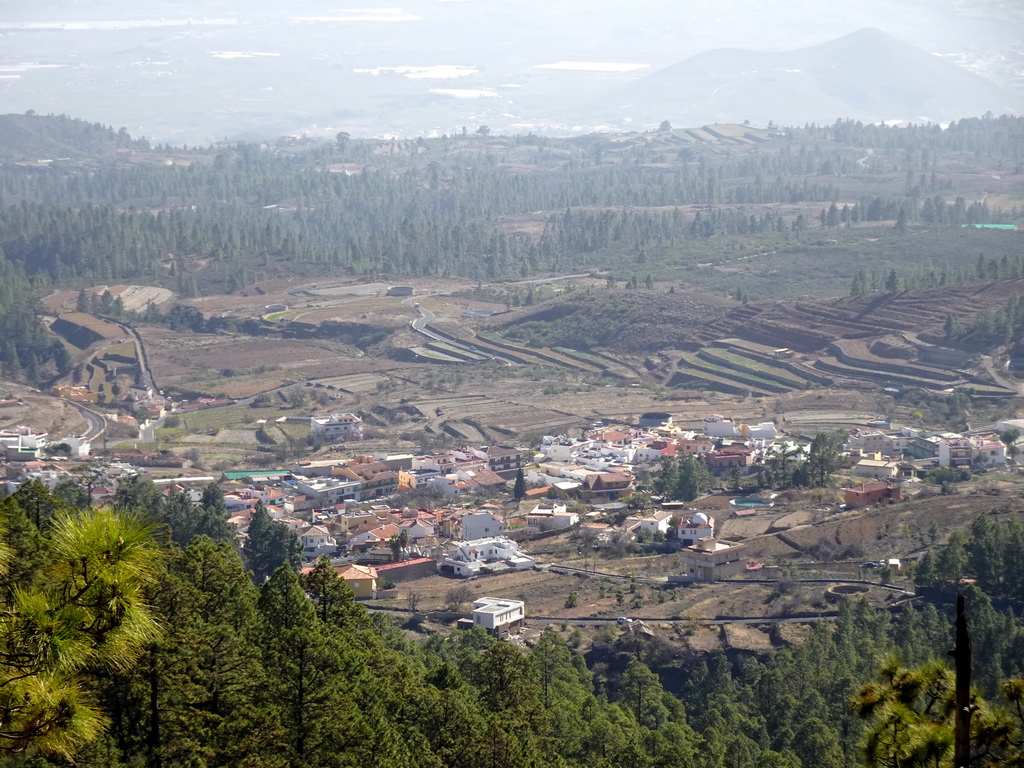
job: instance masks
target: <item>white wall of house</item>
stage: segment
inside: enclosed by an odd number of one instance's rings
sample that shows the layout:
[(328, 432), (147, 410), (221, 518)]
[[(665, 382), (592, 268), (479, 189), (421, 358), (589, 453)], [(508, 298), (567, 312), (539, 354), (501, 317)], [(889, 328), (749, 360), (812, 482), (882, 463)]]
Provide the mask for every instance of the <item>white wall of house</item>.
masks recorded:
[(719, 417), (706, 417), (703, 422), (703, 432), (708, 435), (714, 437), (731, 437), (738, 436), (740, 432), (736, 424), (731, 418)]
[(476, 512), (466, 514), (461, 518), (462, 532), (462, 538), (466, 540), (480, 539), (498, 535), (504, 530), (504, 521), (496, 519), (490, 512)]
[(473, 603), (473, 625), (491, 631), (514, 622), (523, 621), (525, 614), (525, 607), (523, 601), (489, 597), (478, 598)]

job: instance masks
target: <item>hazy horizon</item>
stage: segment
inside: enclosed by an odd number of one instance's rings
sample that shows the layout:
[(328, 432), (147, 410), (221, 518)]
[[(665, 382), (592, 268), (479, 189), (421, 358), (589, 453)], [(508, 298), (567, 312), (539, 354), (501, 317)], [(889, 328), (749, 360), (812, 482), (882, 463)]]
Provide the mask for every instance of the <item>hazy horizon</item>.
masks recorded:
[[(604, 125), (581, 107), (577, 120), (573, 109), (697, 54), (725, 47), (780, 51), (817, 45), (866, 27), (874, 27), (1022, 94), (1021, 12), (987, 3), (868, 2), (857, 6), (838, 6), (803, 0), (766, 6), (753, 0), (673, 2), (650, 0), (630, 4), (527, 0), (411, 0), (398, 6), (343, 8), (317, 0), (281, 6), (268, 4), (245, 6), (224, 0), (184, 3), (106, 1), (88, 5), (44, 0), (0, 10), (0, 96), (4, 112), (61, 113), (119, 127), (159, 143), (206, 143), (222, 139), (265, 138), (294, 133), (328, 136), (343, 130), (355, 136), (411, 136), (449, 133), (487, 123), (494, 131), (562, 133), (649, 126), (649, 117), (634, 123), (628, 115)], [(663, 117), (681, 124), (714, 120), (704, 113), (672, 114), (667, 110)]]

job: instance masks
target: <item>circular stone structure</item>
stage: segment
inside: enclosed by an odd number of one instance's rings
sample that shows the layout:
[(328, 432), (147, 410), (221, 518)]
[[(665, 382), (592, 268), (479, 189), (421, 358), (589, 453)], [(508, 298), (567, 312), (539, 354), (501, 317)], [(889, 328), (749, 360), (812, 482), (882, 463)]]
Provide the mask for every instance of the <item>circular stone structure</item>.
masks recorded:
[(828, 601), (835, 602), (842, 598), (852, 597), (856, 595), (862, 595), (868, 592), (871, 587), (861, 584), (839, 584), (828, 587), (825, 591), (825, 596)]
[(730, 500), (732, 506), (744, 508), (767, 507), (774, 507), (774, 501), (762, 497), (752, 496), (748, 497), (741, 497)]

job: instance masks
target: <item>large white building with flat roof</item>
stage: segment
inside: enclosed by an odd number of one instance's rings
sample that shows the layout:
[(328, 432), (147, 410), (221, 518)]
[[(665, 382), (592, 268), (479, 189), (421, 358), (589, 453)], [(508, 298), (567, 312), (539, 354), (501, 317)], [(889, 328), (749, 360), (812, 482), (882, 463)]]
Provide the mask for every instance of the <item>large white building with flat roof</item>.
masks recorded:
[(485, 629), (488, 633), (498, 637), (502, 637), (517, 629), (523, 625), (525, 618), (525, 606), (523, 601), (517, 600), (493, 597), (483, 597), (473, 601), (473, 625)]
[(363, 439), (363, 423), (361, 418), (351, 413), (333, 413), (328, 417), (310, 417), (310, 432), (313, 437), (321, 436), (328, 440)]

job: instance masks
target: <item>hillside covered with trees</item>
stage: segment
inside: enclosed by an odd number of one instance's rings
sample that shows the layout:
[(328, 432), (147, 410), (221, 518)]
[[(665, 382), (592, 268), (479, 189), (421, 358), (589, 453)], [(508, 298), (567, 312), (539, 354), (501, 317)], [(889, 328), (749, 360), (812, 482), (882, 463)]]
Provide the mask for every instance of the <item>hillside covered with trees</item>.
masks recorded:
[[(639, 286), (666, 282), (736, 296), (837, 295), (968, 282), (991, 270), (1013, 277), (1023, 273), (1017, 233), (962, 228), (970, 225), (1018, 222), (1022, 210), (1013, 203), (1024, 161), (1024, 118), (965, 118), (942, 130), (935, 126), (883, 127), (845, 121), (778, 132), (675, 131), (568, 139), (474, 134), (408, 141), (277, 142), (191, 149), (150, 146), (121, 133), (62, 117), (7, 116), (14, 129), (0, 141), (8, 158), (27, 145), (54, 149), (49, 158), (5, 163), (0, 169), (0, 266), (19, 299), (3, 299), (0, 324), (19, 328), (0, 352), (7, 374), (37, 378), (62, 364), (34, 334), (24, 284), (36, 290), (120, 282), (167, 286), (183, 297), (230, 291), (276, 276), (436, 275), (497, 282), (567, 272), (598, 273)], [(728, 265), (769, 256), (773, 268), (749, 274)], [(58, 155), (63, 144), (77, 151)]]

